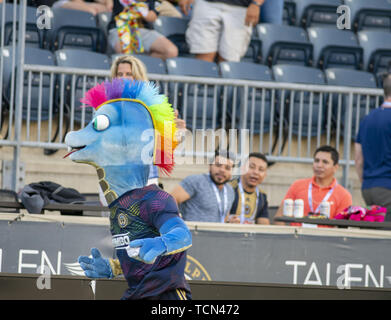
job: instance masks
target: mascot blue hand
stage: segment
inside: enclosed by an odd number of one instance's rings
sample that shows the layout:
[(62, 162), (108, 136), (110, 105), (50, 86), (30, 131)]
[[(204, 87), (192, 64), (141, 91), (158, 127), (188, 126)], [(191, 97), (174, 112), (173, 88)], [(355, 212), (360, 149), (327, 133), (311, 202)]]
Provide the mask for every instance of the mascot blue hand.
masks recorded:
[(80, 264), (81, 268), (85, 271), (85, 275), (90, 278), (113, 278), (112, 270), (108, 259), (101, 257), (101, 254), (97, 248), (92, 248), (91, 251), (92, 259), (87, 256), (79, 256), (78, 261)]
[(130, 247), (140, 247), (139, 257), (136, 257), (140, 259), (144, 262), (150, 264), (154, 263), (156, 258), (160, 255), (166, 252), (167, 250), (165, 245), (160, 236), (155, 238), (152, 238), (140, 239), (132, 241), (129, 244)]

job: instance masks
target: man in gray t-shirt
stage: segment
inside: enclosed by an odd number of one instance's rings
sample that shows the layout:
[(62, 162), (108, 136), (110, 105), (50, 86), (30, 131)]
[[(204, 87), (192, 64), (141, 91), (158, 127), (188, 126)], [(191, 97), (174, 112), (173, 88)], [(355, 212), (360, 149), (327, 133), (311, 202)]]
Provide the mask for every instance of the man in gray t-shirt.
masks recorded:
[(209, 174), (192, 175), (185, 178), (181, 182), (171, 193), (178, 203), (179, 209), (185, 221), (219, 222), (223, 222), (230, 210), (235, 197), (233, 189), (227, 182), (232, 178), (233, 161), (227, 153), (216, 153), (214, 161), (209, 167)]

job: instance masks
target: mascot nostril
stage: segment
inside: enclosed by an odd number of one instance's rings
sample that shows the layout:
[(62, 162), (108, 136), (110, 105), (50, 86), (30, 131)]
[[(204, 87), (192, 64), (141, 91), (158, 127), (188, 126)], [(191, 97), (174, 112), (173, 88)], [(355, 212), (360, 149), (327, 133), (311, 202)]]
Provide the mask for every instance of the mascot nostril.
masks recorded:
[(174, 112), (166, 97), (158, 93), (158, 89), (153, 83), (114, 79), (97, 85), (88, 91), (81, 102), (88, 106), (95, 108), (94, 118), (86, 127), (78, 131), (68, 133), (65, 140), (71, 151), (65, 156), (73, 161), (93, 165), (97, 170), (99, 182), (110, 208), (110, 228), (112, 235), (112, 240), (118, 259), (103, 258), (96, 247), (91, 250), (92, 258), (85, 256), (79, 257), (79, 263), (89, 278), (111, 278), (123, 273), (130, 287), (124, 293), (123, 299), (142, 299), (146, 298), (169, 299), (191, 299), (190, 287), (185, 279), (184, 270), (186, 263), (186, 251), (192, 244), (191, 234), (184, 221), (180, 218), (177, 205), (173, 197), (154, 184), (146, 186), (151, 162), (166, 174), (170, 174), (174, 166), (174, 151), (177, 145), (175, 134)]

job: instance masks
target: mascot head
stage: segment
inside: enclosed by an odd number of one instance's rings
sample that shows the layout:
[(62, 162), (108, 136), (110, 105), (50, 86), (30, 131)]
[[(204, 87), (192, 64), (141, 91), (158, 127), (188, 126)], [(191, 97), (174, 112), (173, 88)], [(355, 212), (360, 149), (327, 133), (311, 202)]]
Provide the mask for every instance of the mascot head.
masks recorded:
[(158, 94), (158, 90), (152, 82), (142, 82), (118, 79), (114, 79), (97, 85), (88, 91), (81, 102), (96, 109), (91, 122), (84, 128), (78, 131), (69, 132), (64, 140), (70, 151), (65, 157), (69, 157), (72, 161), (90, 164), (96, 167), (100, 185), (109, 204), (124, 193), (130, 190), (146, 186), (150, 164), (156, 165), (166, 174), (171, 172), (174, 166), (173, 154), (177, 144), (175, 137), (176, 129), (174, 121), (174, 112), (166, 97)]

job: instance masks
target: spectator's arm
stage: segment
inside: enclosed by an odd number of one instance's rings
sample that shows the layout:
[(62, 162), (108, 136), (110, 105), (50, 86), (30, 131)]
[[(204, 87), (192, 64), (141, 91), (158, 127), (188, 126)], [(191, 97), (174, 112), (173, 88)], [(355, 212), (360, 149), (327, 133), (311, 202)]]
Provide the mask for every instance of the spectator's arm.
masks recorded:
[(249, 5), (247, 9), (245, 20), (245, 25), (248, 26), (255, 26), (259, 21), (261, 6), (263, 5), (264, 1), (265, 0), (252, 0)]
[(256, 224), (267, 225), (271, 224), (270, 223), (269, 218), (259, 217), (261, 218), (257, 218), (256, 220)]
[(179, 0), (178, 4), (183, 13), (187, 16), (188, 15), (191, 8), (191, 6), (194, 1), (195, 0)]
[(182, 186), (178, 185), (172, 190), (170, 194), (171, 194), (178, 204), (179, 204), (186, 201), (190, 199), (190, 196), (185, 190)]
[(147, 22), (151, 23), (155, 22), (156, 18), (157, 20), (157, 15), (155, 11), (151, 10), (149, 10), (147, 14), (144, 16), (144, 20)]
[(363, 179), (363, 165), (364, 161), (361, 144), (356, 142), (354, 146), (355, 152), (355, 166), (356, 172), (359, 178), (361, 183), (362, 183)]
[[(279, 217), (283, 216), (283, 203), (282, 203), (276, 213), (274, 217)], [(285, 225), (285, 222), (280, 222), (276, 221), (272, 224), (279, 225)]]

